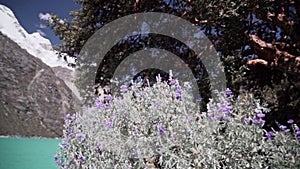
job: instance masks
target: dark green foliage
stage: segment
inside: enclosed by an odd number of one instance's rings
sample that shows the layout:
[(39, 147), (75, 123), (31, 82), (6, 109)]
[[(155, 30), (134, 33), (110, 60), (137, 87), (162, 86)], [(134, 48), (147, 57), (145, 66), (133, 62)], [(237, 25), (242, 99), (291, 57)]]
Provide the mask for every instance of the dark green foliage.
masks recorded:
[[(169, 1), (157, 0), (77, 0), (75, 2), (81, 5), (81, 8), (70, 13), (73, 18), (69, 23), (66, 19), (63, 23), (56, 15), (52, 17), (53, 21), (50, 25), (63, 42), (61, 46), (61, 51), (70, 55), (76, 57), (84, 44), (91, 35), (104, 25), (116, 19), (133, 13), (153, 11), (173, 14), (183, 18), (202, 28), (220, 54), (225, 69), (228, 86), (238, 95), (241, 91), (253, 92), (259, 98), (263, 99), (270, 106), (272, 111), (267, 118), (270, 123), (266, 126), (274, 126), (276, 120), (283, 124), (290, 118), (294, 118), (297, 123), (300, 123), (299, 119), (300, 95), (300, 84), (299, 80), (300, 72), (300, 1), (296, 0), (212, 0), (171, 0)], [(134, 52), (138, 44), (144, 44), (156, 47), (164, 48), (177, 44), (172, 41), (166, 41), (169, 43), (162, 43), (165, 38), (155, 42), (150, 40), (158, 37), (150, 35), (151, 39), (140, 38), (136, 41), (128, 41), (122, 44), (118, 44), (114, 49), (119, 49), (118, 46), (127, 46), (122, 48), (125, 53), (119, 58), (115, 57), (120, 50), (113, 50), (107, 54), (108, 63), (97, 69), (108, 77), (115, 70), (113, 69), (126, 55), (126, 49), (130, 53)], [(185, 58), (187, 63), (192, 63), (201, 64), (201, 62), (195, 62), (195, 57), (190, 57), (189, 53), (175, 53)], [(189, 65), (191, 69), (194, 66)]]

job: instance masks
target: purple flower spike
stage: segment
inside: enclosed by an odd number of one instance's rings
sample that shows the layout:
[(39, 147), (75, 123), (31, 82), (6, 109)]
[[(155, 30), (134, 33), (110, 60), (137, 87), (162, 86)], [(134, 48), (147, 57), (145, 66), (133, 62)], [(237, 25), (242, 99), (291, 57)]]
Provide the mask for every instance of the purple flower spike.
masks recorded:
[(182, 90), (180, 85), (176, 85), (176, 92), (178, 95), (182, 95)]
[(180, 85), (176, 85), (176, 99), (180, 101), (182, 100), (182, 90)]
[(259, 123), (259, 119), (255, 118), (251, 121), (255, 124)]
[(290, 124), (294, 123), (294, 120), (293, 119), (290, 119), (286, 122)]
[(55, 155), (54, 160), (56, 164), (61, 164), (61, 160), (59, 158), (58, 160), (58, 156), (57, 158)]
[(160, 75), (159, 73), (158, 76), (157, 75), (156, 80), (157, 82), (161, 82), (162, 80), (161, 76)]
[(105, 105), (105, 109), (107, 110), (111, 107), (110, 106), (107, 102)]
[(136, 158), (138, 158), (138, 153), (135, 149), (132, 153), (132, 155)]
[(279, 126), (280, 130), (282, 130), (283, 131), (287, 129), (287, 126), (281, 125)]
[(107, 119), (106, 124), (109, 128), (113, 128), (113, 124), (109, 119), (108, 121)]
[(230, 104), (231, 103), (225, 102), (224, 104), (225, 112), (223, 113), (228, 114), (230, 114), (232, 112), (232, 108)]
[(136, 131), (137, 129), (136, 125), (135, 127), (134, 125), (132, 128), (132, 131)]
[(102, 150), (102, 145), (101, 144), (97, 144), (96, 146), (96, 150), (97, 152), (101, 152)]
[(158, 131), (160, 134), (164, 134), (165, 133), (165, 129), (160, 125), (157, 126)]
[(107, 97), (106, 95), (106, 100), (111, 101), (113, 100), (113, 96), (109, 95)]
[(245, 124), (249, 124), (250, 123), (250, 119), (248, 118), (244, 118), (244, 122)]
[(101, 108), (103, 105), (104, 101), (102, 100), (100, 100), (96, 99), (94, 105), (95, 103), (95, 105), (98, 109), (102, 109)]
[(126, 85), (122, 85), (120, 88), (120, 90), (123, 94), (124, 93), (128, 91), (128, 89)]
[(70, 138), (72, 138), (74, 135), (74, 130), (71, 128), (70, 128), (67, 133), (67, 137)]
[(174, 79), (169, 79), (168, 82), (169, 85), (174, 85), (176, 83)]
[(270, 139), (276, 135), (273, 131), (270, 131), (265, 134), (268, 139)]
[(71, 115), (69, 114), (67, 114), (64, 119), (67, 120), (71, 120)]
[(84, 162), (85, 158), (81, 155), (80, 155), (77, 160), (78, 160), (79, 164), (80, 163)]
[(261, 118), (259, 118), (258, 121), (258, 123), (264, 124), (265, 122), (266, 121)]
[(266, 117), (265, 116), (265, 114), (263, 113), (257, 113), (256, 116), (260, 118)]
[(77, 139), (78, 137), (78, 139), (81, 143), (84, 139), (84, 137), (82, 133), (79, 133)]
[(257, 108), (253, 111), (257, 114), (262, 113), (262, 110), (261, 110)]
[(282, 132), (286, 133), (290, 132), (290, 129), (287, 129), (287, 126), (281, 125), (279, 127), (281, 131), (284, 131)]
[(232, 110), (232, 108), (230, 104), (231, 103), (229, 103), (225, 101), (224, 103), (220, 105), (218, 111), (220, 112), (224, 112), (226, 114), (231, 114)]
[(69, 144), (67, 142), (63, 141), (61, 144), (61, 145), (63, 148), (67, 148)]
[(234, 93), (228, 88), (226, 90), (226, 95), (230, 96), (231, 95)]

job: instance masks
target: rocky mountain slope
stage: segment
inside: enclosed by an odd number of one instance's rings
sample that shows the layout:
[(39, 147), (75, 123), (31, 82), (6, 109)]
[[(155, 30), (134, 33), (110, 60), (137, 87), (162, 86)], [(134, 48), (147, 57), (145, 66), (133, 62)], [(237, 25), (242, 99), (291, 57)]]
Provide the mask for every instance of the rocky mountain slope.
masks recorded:
[(7, 37), (0, 33), (0, 49), (1, 53), (0, 58), (0, 126), (0, 135), (36, 136), (51, 137), (57, 137), (62, 135), (63, 118), (68, 113), (74, 113), (75, 99), (73, 96), (72, 92), (62, 80), (56, 76), (53, 70), (39, 59), (29, 54), (26, 50), (22, 49), (14, 42)]
[(57, 57), (57, 52), (54, 51), (49, 40), (41, 36), (37, 33), (29, 34), (19, 23), (10, 9), (0, 4), (0, 95), (0, 135), (20, 136), (25, 137), (29, 136), (54, 137), (58, 137), (62, 135), (63, 119), (66, 114), (75, 112), (75, 106), (79, 105), (78, 94), (77, 89), (74, 84), (74, 69), (67, 66), (67, 64), (64, 60)]

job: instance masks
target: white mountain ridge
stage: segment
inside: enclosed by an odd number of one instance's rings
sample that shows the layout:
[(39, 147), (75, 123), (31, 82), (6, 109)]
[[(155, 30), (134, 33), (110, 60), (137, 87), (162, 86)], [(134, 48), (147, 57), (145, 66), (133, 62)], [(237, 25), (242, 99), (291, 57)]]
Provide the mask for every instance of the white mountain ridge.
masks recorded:
[[(59, 66), (73, 70), (73, 68), (69, 67), (67, 62), (62, 58), (58, 58), (58, 53), (52, 47), (51, 42), (47, 39), (41, 36), (40, 33), (36, 32), (29, 34), (20, 24), (12, 11), (7, 7), (1, 4), (0, 5), (0, 32), (1, 32), (12, 40), (16, 42), (20, 47), (24, 49), (30, 54), (36, 57), (41, 59), (44, 63), (51, 67), (55, 67)], [(69, 57), (67, 58), (69, 63), (74, 63), (74, 59)]]
[[(16, 18), (13, 12), (7, 7), (1, 4), (0, 5), (0, 31), (9, 38), (18, 44), (21, 48), (25, 49), (28, 53), (36, 57), (41, 59), (45, 64), (52, 68), (57, 76), (62, 79), (65, 83), (72, 91), (78, 99), (81, 99), (79, 92), (77, 88), (74, 83), (75, 77), (75, 69), (67, 65), (70, 63), (75, 63), (75, 58), (67, 57), (68, 63), (66, 61), (62, 58), (58, 58), (58, 52), (54, 50), (49, 40), (43, 37), (37, 32), (30, 34), (22, 27)], [(60, 69), (61, 66), (64, 69)]]

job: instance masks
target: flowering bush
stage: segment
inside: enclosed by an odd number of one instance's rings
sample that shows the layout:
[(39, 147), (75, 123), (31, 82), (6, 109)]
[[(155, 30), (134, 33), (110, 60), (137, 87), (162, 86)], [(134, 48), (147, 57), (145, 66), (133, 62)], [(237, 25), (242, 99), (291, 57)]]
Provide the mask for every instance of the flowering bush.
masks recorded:
[(208, 103), (208, 111), (200, 113), (198, 105), (191, 96), (188, 84), (181, 87), (177, 81), (159, 82), (150, 87), (143, 88), (134, 83), (131, 87), (121, 86), (121, 96), (117, 97), (108, 96), (104, 99), (96, 99), (94, 107), (84, 107), (82, 111), (72, 116), (68, 115), (65, 118), (64, 138), (55, 157), (55, 161), (60, 168), (118, 168), (122, 169), (137, 168), (243, 168), (300, 168), (300, 153), (299, 142), (300, 132), (298, 127), (290, 119), (289, 123), (294, 131), (288, 131), (288, 126), (281, 126), (281, 131), (266, 131), (262, 129), (265, 114), (268, 110), (257, 101), (249, 94), (234, 100), (231, 96), (232, 92), (228, 89), (222, 93), (217, 93), (218, 97)]

